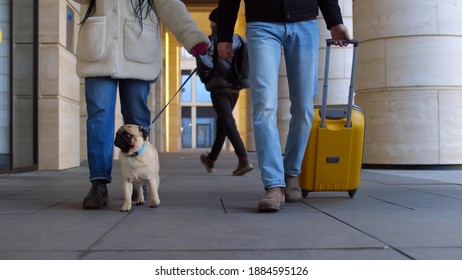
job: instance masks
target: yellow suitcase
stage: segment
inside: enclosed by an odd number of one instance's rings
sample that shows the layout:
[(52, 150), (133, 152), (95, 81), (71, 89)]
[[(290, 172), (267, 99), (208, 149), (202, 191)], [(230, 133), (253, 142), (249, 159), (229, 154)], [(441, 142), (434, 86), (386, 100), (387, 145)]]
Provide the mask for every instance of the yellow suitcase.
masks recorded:
[(302, 190), (302, 195), (305, 199), (309, 192), (330, 191), (346, 191), (352, 199), (355, 195), (360, 183), (360, 177), (362, 162), (365, 122), (365, 116), (361, 108), (353, 104), (354, 82), (354, 75), (356, 63), (356, 57), (359, 41), (353, 40), (347, 42), (354, 45), (351, 78), (349, 92), (348, 104), (340, 105), (327, 105), (327, 95), (328, 73), (330, 53), (330, 47), (335, 40), (327, 39), (326, 60), (322, 101), (322, 105), (315, 106), (313, 123), (305, 154), (298, 179)]

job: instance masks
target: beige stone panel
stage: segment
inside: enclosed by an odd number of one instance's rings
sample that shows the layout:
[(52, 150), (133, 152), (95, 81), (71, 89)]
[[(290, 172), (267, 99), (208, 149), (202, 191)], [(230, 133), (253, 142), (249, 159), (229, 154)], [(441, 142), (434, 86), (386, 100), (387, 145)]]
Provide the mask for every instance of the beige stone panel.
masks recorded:
[(460, 73), (458, 69), (462, 61), (462, 48), (454, 47), (462, 44), (462, 39), (457, 37), (448, 37), (440, 36), (436, 38), (432, 36), (412, 37), (392, 39), (387, 40), (386, 47), (387, 87), (415, 86), (449, 86), (462, 85), (462, 81)]
[(57, 168), (59, 170), (80, 166), (80, 146), (78, 141), (80, 138), (80, 129), (79, 106), (78, 102), (74, 102), (62, 99), (58, 102), (59, 110), (59, 164)]
[(57, 96), (59, 93), (59, 46), (56, 44), (43, 44), (39, 46), (39, 68), (38, 75), (40, 83), (38, 83), (39, 89), (39, 96)]
[(413, 36), (421, 34), (438, 34), (438, 4), (439, 0), (428, 0), (424, 1), (420, 0), (388, 0), (384, 1), (356, 0), (353, 6), (355, 33), (360, 35), (359, 39), (364, 41), (379, 38), (401, 36)]
[(289, 122), (291, 117), (290, 110), (290, 100), (287, 98), (278, 99), (277, 125), (279, 133), (279, 139), (282, 153), (283, 152), (284, 153), (287, 140), (287, 137), (289, 129)]
[[(339, 79), (337, 78), (349, 79), (351, 73), (350, 68), (351, 70), (352, 51), (351, 47), (343, 48), (332, 46), (330, 52), (329, 71), (328, 75), (329, 79)], [(324, 79), (325, 68), (326, 58), (326, 49), (322, 47), (319, 51), (318, 70), (318, 79), (320, 80)]]
[(40, 58), (39, 63), (39, 92), (40, 96), (55, 96), (59, 95), (66, 98), (76, 101), (80, 100), (79, 91), (79, 79), (75, 73), (76, 61), (75, 56), (69, 52), (62, 46), (58, 44), (48, 44), (46, 45), (41, 45), (39, 49), (39, 54)]
[(380, 89), (386, 87), (386, 71), (385, 40), (377, 40), (360, 43), (358, 50), (355, 85), (356, 93), (366, 89)]
[(39, 99), (38, 104), (38, 129), (39, 149), (38, 154), (39, 164), (38, 168), (41, 170), (59, 170), (59, 128), (60, 130), (59, 121), (59, 103), (58, 99)]
[[(59, 30), (60, 20), (61, 17), (65, 16), (66, 12), (62, 12), (60, 2), (64, 2), (61, 0), (39, 0), (39, 42), (44, 43), (56, 43), (60, 41), (60, 34)], [(65, 41), (65, 35), (63, 39)]]
[(325, 22), (323, 18), (322, 20), (322, 17), (318, 17), (318, 25), (320, 36), (319, 40), (319, 44), (320, 48), (325, 48), (326, 46), (326, 39), (330, 39), (331, 38), (331, 34), (329, 30), (328, 30)]
[(438, 115), (438, 95), (436, 90), (419, 90), (415, 90), (387, 92), (372, 92), (365, 94), (358, 94), (356, 97), (356, 103), (364, 109), (366, 118), (364, 153), (363, 163), (368, 164), (439, 164)]
[[(66, 46), (67, 26), (66, 27), (67, 21), (67, 5), (66, 1), (59, 0), (59, 15), (60, 15), (58, 19), (59, 25), (55, 27), (58, 28), (59, 38), (59, 42), (62, 46)], [(76, 29), (74, 25), (74, 27), (74, 32)], [(75, 36), (74, 39), (76, 39)]]
[(39, 170), (60, 170), (69, 168), (79, 166), (80, 162), (80, 148), (78, 141), (80, 135), (79, 124), (79, 104), (57, 99), (39, 99)]
[[(327, 91), (327, 104), (347, 104), (348, 100), (350, 80), (348, 79), (329, 79)], [(318, 86), (318, 93), (314, 100), (314, 104), (322, 104), (323, 85), (323, 81), (319, 81)]]
[(75, 56), (62, 46), (58, 46), (59, 54), (59, 95), (72, 100), (78, 102), (80, 98), (79, 88), (80, 80), (77, 76), (75, 71), (76, 67), (76, 60)]
[(462, 103), (462, 89), (458, 90), (439, 90), (439, 121), (440, 129), (439, 133), (440, 137), (440, 164), (462, 164), (462, 112), (459, 107)]
[(291, 104), (289, 99), (287, 98), (280, 98), (278, 101), (278, 105), (277, 116), (278, 122), (280, 121), (282, 122), (290, 120), (291, 115), (290, 114), (290, 106)]
[(451, 1), (438, 1), (438, 22), (439, 34), (458, 35), (462, 35), (462, 0), (453, 0)]
[[(74, 39), (74, 44), (73, 49), (75, 53), (75, 51), (77, 46), (78, 38), (78, 33), (80, 29), (80, 25), (79, 24), (81, 20), (80, 11), (80, 4), (78, 4), (72, 0), (69, 0), (67, 1), (69, 5), (74, 11), (74, 32), (73, 37), (74, 35), (73, 41)], [(65, 41), (66, 37), (60, 38)]]

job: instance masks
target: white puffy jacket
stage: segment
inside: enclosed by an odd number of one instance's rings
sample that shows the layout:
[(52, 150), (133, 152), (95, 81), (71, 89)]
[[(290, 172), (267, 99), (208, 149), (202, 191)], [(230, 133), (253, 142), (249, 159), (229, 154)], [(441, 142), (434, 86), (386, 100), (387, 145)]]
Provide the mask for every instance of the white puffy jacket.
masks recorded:
[[(155, 11), (150, 11), (150, 15), (143, 20), (142, 29), (132, 7), (132, 0), (96, 0), (96, 6), (95, 13), (87, 19), (79, 31), (76, 53), (77, 61), (77, 75), (81, 78), (96, 76), (110, 76), (114, 78), (130, 78), (153, 81), (159, 77), (162, 66), (162, 50), (158, 20), (160, 19), (174, 35), (184, 46), (188, 51), (197, 44), (202, 42), (210, 44), (209, 40), (206, 34), (200, 31), (184, 5), (180, 0), (155, 0)], [(81, 17), (83, 18), (89, 6), (90, 0), (73, 0), (81, 5)], [(136, 7), (138, 0), (133, 0)], [(147, 14), (145, 9), (143, 15)]]

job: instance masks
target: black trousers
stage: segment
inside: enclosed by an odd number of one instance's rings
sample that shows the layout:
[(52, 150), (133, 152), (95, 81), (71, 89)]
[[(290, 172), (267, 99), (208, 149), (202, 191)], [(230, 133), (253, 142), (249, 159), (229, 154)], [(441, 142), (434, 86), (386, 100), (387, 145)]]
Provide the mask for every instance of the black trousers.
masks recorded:
[(231, 92), (216, 90), (210, 93), (213, 107), (217, 114), (217, 124), (216, 137), (209, 156), (210, 160), (216, 160), (218, 157), (224, 144), (226, 138), (227, 136), (234, 148), (236, 155), (240, 158), (247, 158), (247, 153), (237, 128), (232, 112), (239, 98), (239, 91)]

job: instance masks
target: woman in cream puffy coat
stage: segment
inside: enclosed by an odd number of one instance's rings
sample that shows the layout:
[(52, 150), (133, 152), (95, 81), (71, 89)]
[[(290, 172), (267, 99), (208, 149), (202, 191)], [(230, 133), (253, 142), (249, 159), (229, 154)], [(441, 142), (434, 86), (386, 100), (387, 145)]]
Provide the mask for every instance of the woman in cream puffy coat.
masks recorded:
[(205, 54), (210, 43), (206, 34), (200, 31), (183, 4), (180, 0), (73, 0), (81, 5), (81, 14), (83, 18), (79, 32), (76, 54), (77, 60), (77, 75), (85, 80), (85, 92), (88, 116), (87, 123), (87, 154), (92, 187), (83, 202), (83, 209), (101, 208), (107, 205), (108, 197), (107, 184), (111, 182), (115, 117), (115, 108), (118, 87), (124, 123), (150, 127), (150, 111), (147, 105), (147, 100), (150, 89), (150, 84), (160, 76), (162, 65), (162, 50), (159, 27), (161, 20), (192, 55)]

